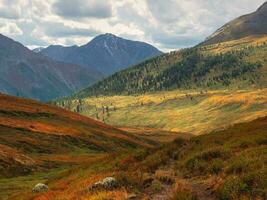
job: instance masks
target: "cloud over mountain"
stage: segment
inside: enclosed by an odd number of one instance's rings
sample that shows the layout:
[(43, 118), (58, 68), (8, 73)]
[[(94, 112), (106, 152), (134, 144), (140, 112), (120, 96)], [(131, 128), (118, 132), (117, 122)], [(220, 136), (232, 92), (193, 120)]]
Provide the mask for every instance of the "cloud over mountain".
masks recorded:
[(239, 16), (256, 10), (266, 0), (189, 0), (168, 0), (166, 1), (156, 0), (79, 0), (75, 1), (69, 0), (0, 0), (0, 31), (16, 40), (17, 40), (30, 47), (37, 46), (46, 46), (50, 44), (60, 44), (64, 45), (83, 44), (87, 42), (92, 38), (100, 33), (110, 32), (120, 36), (134, 40), (140, 40), (150, 43), (163, 50), (170, 50), (193, 45), (201, 41), (217, 29), (227, 22)]

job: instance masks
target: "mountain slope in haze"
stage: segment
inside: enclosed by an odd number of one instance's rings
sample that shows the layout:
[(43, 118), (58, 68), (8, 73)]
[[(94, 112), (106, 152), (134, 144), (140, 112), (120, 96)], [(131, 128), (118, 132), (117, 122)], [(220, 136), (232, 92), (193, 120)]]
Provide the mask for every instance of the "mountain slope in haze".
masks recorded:
[(44, 101), (68, 95), (82, 88), (91, 84), (103, 76), (98, 71), (86, 69), (77, 65), (72, 65), (54, 61), (53, 60), (31, 51), (19, 43), (12, 40), (0, 34), (0, 91), (4, 93), (37, 99)]
[(267, 33), (267, 2), (265, 2), (257, 11), (240, 17), (228, 23), (219, 29), (213, 34), (209, 37), (203, 43), (203, 45), (206, 45), (218, 43), (227, 41), (240, 39), (249, 36), (253, 36), (266, 35)]
[[(216, 89), (233, 88), (237, 89), (253, 87), (262, 88), (267, 86), (267, 62), (266, 58), (267, 52), (267, 33), (264, 26), (259, 26), (258, 29), (262, 30), (260, 36), (249, 35), (249, 39), (245, 38), (233, 41), (227, 41), (223, 43), (210, 45), (201, 44), (195, 47), (174, 52), (153, 58), (135, 66), (117, 73), (97, 83), (90, 87), (83, 90), (76, 95), (79, 97), (83, 97), (97, 95), (132, 94), (140, 94), (150, 92), (180, 89)], [(266, 3), (255, 13), (261, 13), (257, 15), (265, 17), (267, 14)], [(262, 22), (262, 17), (255, 17), (253, 23), (255, 24), (266, 23), (266, 20)], [(253, 34), (254, 30), (253, 27), (248, 26), (248, 34)]]
[(128, 40), (118, 37), (112, 34), (104, 34), (96, 37), (86, 45), (80, 46), (65, 47), (57, 45), (50, 46), (47, 48), (42, 50), (40, 53), (47, 56), (59, 61), (63, 61), (69, 63), (77, 64), (86, 67), (90, 67), (95, 69), (101, 72), (106, 75), (109, 75), (115, 72), (128, 67), (136, 64), (149, 58), (157, 56), (163, 53), (158, 50), (153, 46), (146, 43)]

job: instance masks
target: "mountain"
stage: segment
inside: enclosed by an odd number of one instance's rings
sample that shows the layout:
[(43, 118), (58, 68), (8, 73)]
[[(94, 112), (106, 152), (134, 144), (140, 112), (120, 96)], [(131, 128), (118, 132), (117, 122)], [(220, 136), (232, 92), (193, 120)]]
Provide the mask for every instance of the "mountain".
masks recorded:
[(109, 75), (120, 70), (136, 64), (149, 58), (157, 56), (163, 53), (159, 51), (159, 50), (152, 46), (146, 43), (142, 42), (127, 40), (116, 36), (112, 34), (104, 34), (96, 37), (91, 41), (87, 44), (79, 47), (77, 46), (65, 47), (57, 45), (50, 46), (42, 50), (40, 53), (53, 59), (59, 61), (63, 61), (69, 63), (81, 65), (81, 66), (93, 68), (101, 72), (106, 75)]
[(43, 102), (51, 99), (68, 95), (80, 89), (93, 83), (97, 80), (102, 77), (102, 74), (92, 69), (86, 69), (77, 65), (69, 64), (58, 62), (33, 52), (25, 47), (21, 44), (7, 37), (0, 35), (0, 91), (4, 93), (42, 100)]
[(36, 53), (40, 53), (44, 48), (45, 47), (39, 47), (32, 50), (32, 51)]
[[(149, 92), (162, 91), (178, 89), (186, 90), (191, 89), (197, 89), (201, 90), (210, 89), (221, 89), (261, 88), (267, 86), (267, 62), (266, 58), (267, 46), (266, 20), (263, 20), (267, 14), (266, 3), (254, 13), (238, 19), (251, 19), (250, 21), (245, 20), (247, 25), (241, 27), (246, 27), (246, 36), (251, 36), (233, 41), (226, 41), (219, 44), (207, 45), (212, 41), (217, 41), (212, 39), (208, 40), (201, 44), (195, 47), (165, 54), (148, 60), (130, 68), (121, 71), (79, 92), (76, 96), (80, 98), (97, 95), (136, 94), (141, 94)], [(240, 28), (238, 24), (230, 23), (233, 30), (239, 30)], [(212, 36), (209, 38), (214, 38), (218, 36)]]
[(204, 41), (203, 45), (206, 45), (218, 43), (227, 41), (240, 39), (246, 37), (265, 35), (267, 34), (267, 2), (265, 2), (257, 11), (240, 17), (228, 23), (219, 29)]

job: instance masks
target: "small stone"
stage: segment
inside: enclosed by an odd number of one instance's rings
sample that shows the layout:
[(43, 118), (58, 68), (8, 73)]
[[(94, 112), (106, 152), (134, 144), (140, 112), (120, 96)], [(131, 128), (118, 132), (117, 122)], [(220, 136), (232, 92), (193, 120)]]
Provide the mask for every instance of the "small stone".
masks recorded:
[(32, 192), (36, 193), (45, 192), (49, 189), (48, 186), (42, 183), (39, 183), (36, 185), (35, 186), (32, 190)]
[(118, 183), (116, 179), (112, 177), (108, 177), (104, 179), (103, 179), (102, 183), (105, 189), (112, 189), (117, 187), (118, 185)]
[(114, 188), (118, 187), (118, 183), (116, 179), (112, 177), (107, 177), (101, 181), (97, 182), (93, 184), (89, 187), (89, 190), (94, 190), (105, 189), (109, 190), (110, 189), (114, 189)]

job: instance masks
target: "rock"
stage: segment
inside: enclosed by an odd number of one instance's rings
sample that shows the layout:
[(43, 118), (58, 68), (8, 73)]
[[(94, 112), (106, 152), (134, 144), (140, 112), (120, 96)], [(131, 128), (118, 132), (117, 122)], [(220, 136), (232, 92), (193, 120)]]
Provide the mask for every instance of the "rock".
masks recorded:
[(107, 177), (105, 178), (101, 181), (97, 182), (93, 184), (89, 187), (89, 190), (93, 190), (106, 189), (108, 190), (113, 189), (117, 187), (118, 187), (118, 183), (116, 179), (112, 177)]
[(49, 189), (47, 185), (40, 183), (39, 183), (36, 185), (35, 186), (32, 190), (32, 192), (36, 193), (45, 192)]
[(103, 179), (102, 183), (105, 189), (112, 189), (117, 187), (118, 185), (118, 183), (116, 179), (112, 177), (108, 177), (104, 179)]

